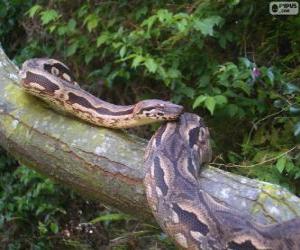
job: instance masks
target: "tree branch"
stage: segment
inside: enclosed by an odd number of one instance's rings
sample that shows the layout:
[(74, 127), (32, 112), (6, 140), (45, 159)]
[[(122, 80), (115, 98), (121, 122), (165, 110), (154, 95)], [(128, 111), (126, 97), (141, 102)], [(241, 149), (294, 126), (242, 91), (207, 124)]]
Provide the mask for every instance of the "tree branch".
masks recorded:
[[(86, 197), (97, 200), (125, 212), (136, 215), (145, 220), (154, 220), (147, 205), (142, 183), (143, 175), (143, 157), (146, 141), (120, 131), (107, 129), (93, 126), (71, 117), (64, 116), (55, 112), (38, 99), (23, 92), (19, 85), (18, 70), (14, 64), (10, 62), (0, 46), (0, 145), (17, 158), (20, 162), (57, 181), (77, 191)], [(253, 180), (209, 167), (201, 173), (201, 184), (203, 189), (221, 201), (243, 211), (251, 213), (259, 221), (263, 223), (271, 223), (285, 220), (300, 216), (300, 209), (299, 205), (300, 199), (279, 186)]]

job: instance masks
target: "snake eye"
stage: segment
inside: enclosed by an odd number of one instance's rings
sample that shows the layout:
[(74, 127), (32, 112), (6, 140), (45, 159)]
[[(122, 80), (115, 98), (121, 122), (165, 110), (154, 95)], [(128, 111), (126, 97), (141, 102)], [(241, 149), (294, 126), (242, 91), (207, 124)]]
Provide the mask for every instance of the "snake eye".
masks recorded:
[(53, 66), (51, 69), (51, 73), (56, 76), (60, 75), (59, 74), (59, 69), (57, 69), (57, 68)]

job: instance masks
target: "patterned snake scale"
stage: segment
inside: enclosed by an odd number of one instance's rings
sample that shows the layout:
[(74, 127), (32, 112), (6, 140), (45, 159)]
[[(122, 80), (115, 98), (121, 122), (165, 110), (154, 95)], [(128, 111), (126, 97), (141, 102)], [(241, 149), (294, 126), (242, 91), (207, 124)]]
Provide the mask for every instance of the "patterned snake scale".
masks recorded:
[(300, 250), (300, 219), (295, 219), (282, 223), (266, 226), (255, 223), (253, 218), (229, 207), (224, 205), (200, 188), (198, 180), (199, 167), (210, 160), (211, 152), (209, 142), (209, 133), (201, 118), (194, 114), (184, 113), (177, 122), (169, 122), (161, 126), (148, 144), (145, 156), (146, 175), (144, 180), (147, 196), (151, 209), (162, 229), (175, 240), (181, 248), (186, 249), (220, 250), (224, 249), (247, 250), (265, 249), (276, 250)]
[(211, 153), (208, 128), (204, 124), (202, 118), (194, 114), (182, 113), (183, 107), (169, 102), (158, 100), (145, 100), (129, 106), (114, 105), (97, 98), (80, 88), (74, 80), (71, 72), (67, 66), (54, 59), (42, 58), (38, 59), (30, 59), (24, 63), (20, 72), (21, 84), (25, 91), (38, 97), (51, 104), (54, 108), (71, 114), (79, 118), (99, 126), (115, 128), (125, 128), (147, 124), (159, 121), (166, 121), (157, 131), (148, 144), (145, 155), (145, 164), (146, 174), (144, 180), (144, 184), (149, 205), (157, 221), (163, 230), (172, 238), (179, 248), (195, 250), (221, 250), (225, 249), (246, 250), (268, 249), (273, 250), (300, 250), (300, 218), (294, 219), (281, 223), (266, 226), (256, 223), (252, 217), (223, 204), (200, 188), (198, 176), (201, 168), (204, 164), (210, 161)]

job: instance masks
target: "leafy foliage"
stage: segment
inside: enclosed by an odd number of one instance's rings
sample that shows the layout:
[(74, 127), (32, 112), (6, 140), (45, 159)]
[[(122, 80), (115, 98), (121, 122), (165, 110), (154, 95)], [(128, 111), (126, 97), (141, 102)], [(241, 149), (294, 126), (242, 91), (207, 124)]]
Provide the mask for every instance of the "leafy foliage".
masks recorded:
[(11, 1), (7, 0), (2, 0), (0, 3), (0, 41), (6, 50), (6, 53), (11, 56), (12, 56), (19, 52), (19, 48), (23, 47), (23, 42), (26, 36), (24, 29), (22, 27), (22, 23), (18, 21), (21, 20), (25, 11), (32, 6), (33, 2), (29, 0), (25, 1), (19, 0), (15, 0)]
[[(53, 183), (48, 180), (41, 181), (42, 177), (25, 167), (19, 167), (16, 162), (2, 153), (0, 160), (1, 177), (0, 178), (1, 189), (0, 208), (0, 220), (1, 242), (1, 246), (7, 249), (18, 249), (27, 246), (28, 248), (41, 249), (48, 245), (47, 240), (48, 237), (58, 232), (59, 228), (57, 223), (58, 215), (65, 214), (65, 210), (61, 207), (60, 200), (55, 198), (53, 194), (59, 194), (58, 190)], [(30, 242), (26, 239), (30, 234), (35, 234), (38, 240)]]
[[(100, 205), (92, 202), (86, 201), (78, 196), (54, 183), (50, 180), (41, 176), (34, 171), (24, 166), (19, 166), (17, 162), (6, 155), (1, 150), (0, 161), (0, 169), (1, 173), (0, 182), (1, 189), (0, 194), (0, 245), (4, 249), (99, 249), (99, 246), (109, 245), (116, 249), (126, 249), (131, 246), (135, 246), (143, 249), (145, 245), (155, 241), (163, 245), (170, 244), (164, 237), (160, 238), (158, 229), (147, 225), (142, 225), (136, 220), (127, 215), (108, 210)], [(110, 244), (109, 238), (113, 239)]]

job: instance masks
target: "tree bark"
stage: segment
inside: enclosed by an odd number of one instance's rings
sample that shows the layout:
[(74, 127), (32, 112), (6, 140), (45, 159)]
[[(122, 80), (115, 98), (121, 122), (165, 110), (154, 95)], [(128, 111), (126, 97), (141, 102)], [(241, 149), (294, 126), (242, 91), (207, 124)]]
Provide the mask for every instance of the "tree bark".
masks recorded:
[[(40, 100), (25, 93), (19, 86), (18, 69), (6, 56), (0, 45), (0, 145), (13, 155), (22, 163), (68, 187), (77, 191), (85, 197), (99, 201), (125, 212), (139, 217), (145, 220), (154, 221), (147, 204), (142, 181), (144, 175), (143, 168), (143, 155), (147, 141), (128, 134), (123, 131), (112, 130), (91, 125), (72, 117), (64, 116), (55, 112)], [(250, 213), (260, 222), (265, 224), (283, 221), (300, 216), (300, 199), (283, 188), (267, 183), (249, 179), (245, 177), (235, 175), (212, 167), (209, 167), (202, 171), (200, 178), (202, 187), (207, 192), (221, 201), (237, 209)]]

